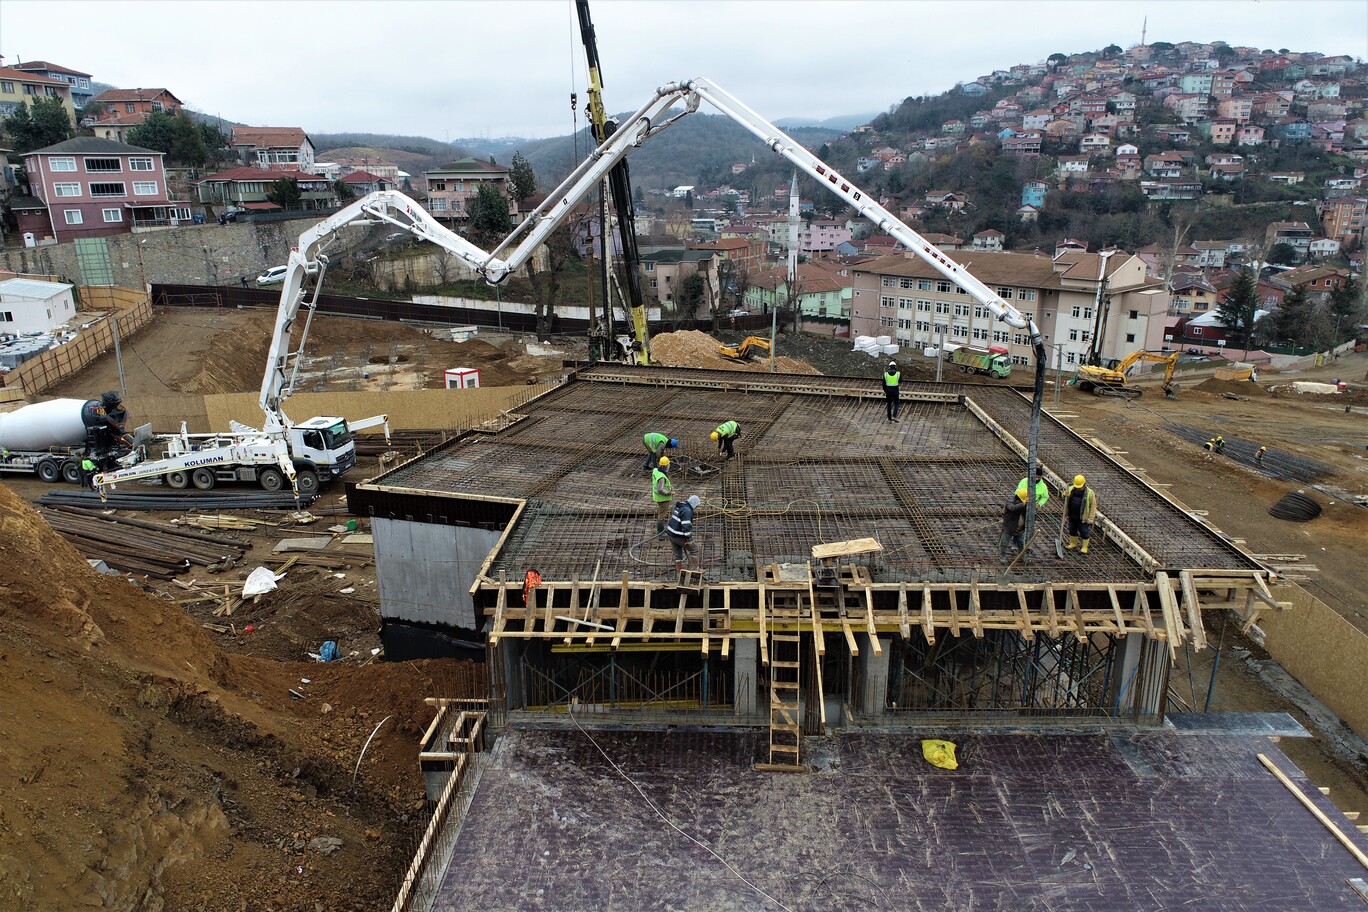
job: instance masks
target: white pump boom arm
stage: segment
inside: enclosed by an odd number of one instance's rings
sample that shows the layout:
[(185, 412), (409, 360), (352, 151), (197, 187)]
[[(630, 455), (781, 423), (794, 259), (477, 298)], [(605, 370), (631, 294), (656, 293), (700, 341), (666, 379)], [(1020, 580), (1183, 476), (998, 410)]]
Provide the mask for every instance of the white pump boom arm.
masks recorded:
[[(697, 108), (702, 100), (732, 119), (859, 212), (989, 309), (999, 321), (1028, 332), (1039, 361), (1044, 357), (1043, 341), (1034, 320), (1022, 313), (853, 184), (739, 100), (708, 80), (700, 78), (686, 82), (666, 84), (587, 158), (548, 196), (547, 200), (491, 252), (486, 252), (439, 223), (412, 199), (396, 191), (380, 191), (365, 196), (304, 232), (290, 255), (260, 397), (268, 431), (277, 431), (291, 424), (280, 407), (293, 390), (301, 352), (288, 352), (294, 320), (302, 306), (313, 312), (327, 262), (325, 249), (343, 227), (386, 222), (443, 248), (495, 285), (521, 266), (623, 157), (650, 137)], [(305, 302), (305, 278), (316, 274), (313, 297)], [(685, 110), (665, 117), (677, 102), (685, 102)], [(522, 234), (522, 240), (502, 260), (499, 256)]]

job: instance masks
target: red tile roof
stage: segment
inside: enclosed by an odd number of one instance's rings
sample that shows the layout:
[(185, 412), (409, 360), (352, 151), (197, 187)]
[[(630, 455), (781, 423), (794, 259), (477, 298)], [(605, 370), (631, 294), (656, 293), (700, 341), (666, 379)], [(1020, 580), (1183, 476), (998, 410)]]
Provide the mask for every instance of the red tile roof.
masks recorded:
[(297, 127), (248, 127), (234, 126), (232, 132), (232, 145), (250, 145), (258, 147), (299, 147), (308, 137), (304, 130)]
[(0, 75), (8, 79), (22, 80), (27, 82), (65, 87), (70, 88), (70, 84), (62, 80), (57, 80), (31, 73), (7, 67), (0, 67)]
[(175, 101), (177, 106), (183, 106), (182, 102), (167, 89), (158, 87), (147, 87), (136, 89), (111, 89), (104, 92), (94, 98), (92, 103), (115, 103), (145, 101), (149, 102), (157, 100), (158, 96), (164, 95)]
[(373, 183), (378, 181), (393, 182), (386, 178), (384, 178), (363, 170), (359, 170), (340, 178), (343, 183)]
[(301, 180), (327, 180), (318, 175), (292, 170), (266, 170), (250, 167), (240, 167), (208, 176), (195, 183), (211, 181), (219, 182), (230, 181), (272, 181), (291, 176)]
[(14, 68), (27, 71), (34, 70), (43, 70), (53, 72), (59, 72), (75, 76), (91, 77), (91, 74), (64, 67), (47, 61), (27, 61), (16, 63)]

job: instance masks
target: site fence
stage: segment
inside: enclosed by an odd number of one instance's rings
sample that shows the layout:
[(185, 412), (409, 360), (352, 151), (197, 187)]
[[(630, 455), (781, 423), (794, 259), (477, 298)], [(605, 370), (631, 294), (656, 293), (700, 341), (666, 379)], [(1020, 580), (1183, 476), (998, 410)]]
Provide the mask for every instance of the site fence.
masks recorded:
[[(535, 332), (536, 318), (527, 314), (472, 307), (451, 306), (324, 294), (318, 297), (317, 313), (399, 322), (417, 322), (456, 326), (472, 325), (489, 328), (499, 327), (502, 331), (524, 333)], [(153, 286), (153, 303), (158, 306), (238, 308), (251, 307), (278, 308), (280, 299), (278, 291), (241, 287), (157, 284)], [(770, 316), (758, 314), (722, 320), (725, 328), (749, 332), (769, 329)], [(589, 327), (587, 321), (554, 315), (551, 321), (551, 335), (586, 334)], [(649, 328), (653, 334), (678, 329), (712, 330), (710, 320), (654, 321)]]
[(3, 377), (4, 386), (20, 387), (29, 395), (39, 394), (77, 372), (114, 346), (116, 337), (127, 340), (152, 321), (152, 309), (148, 295), (134, 290), (109, 286), (92, 287), (88, 286), (79, 289), (83, 310), (104, 310), (112, 312), (80, 332), (71, 341), (26, 361)]

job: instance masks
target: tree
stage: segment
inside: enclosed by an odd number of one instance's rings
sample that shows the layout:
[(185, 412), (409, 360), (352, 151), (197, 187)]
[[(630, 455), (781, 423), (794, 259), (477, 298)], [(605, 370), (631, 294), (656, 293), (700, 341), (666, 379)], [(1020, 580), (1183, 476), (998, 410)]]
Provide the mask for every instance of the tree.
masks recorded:
[(1302, 346), (1306, 340), (1306, 331), (1310, 324), (1314, 305), (1309, 301), (1304, 286), (1298, 286), (1284, 296), (1276, 312), (1271, 315), (1272, 325), (1271, 338), (1277, 342), (1289, 342), (1295, 346)]
[(1047, 58), (1047, 62), (1050, 66), (1052, 70), (1057, 68), (1068, 60), (1067, 55), (1057, 52), (1052, 54)]
[(1351, 276), (1339, 287), (1333, 290), (1329, 299), (1329, 310), (1335, 324), (1335, 333), (1334, 344), (1339, 344), (1357, 336), (1357, 330), (1364, 318), (1357, 284)]
[(217, 127), (208, 123), (200, 122), (198, 127), (206, 153), (206, 160), (211, 161), (217, 161), (231, 157), (229, 138)]
[(1123, 53), (1123, 49), (1119, 46), (1115, 44), (1110, 44), (1101, 51), (1101, 57), (1104, 59), (1111, 59), (1121, 55)]
[(285, 210), (292, 210), (298, 208), (302, 197), (302, 192), (297, 179), (291, 175), (276, 180), (272, 183), (271, 188), (267, 195), (268, 199)]
[(535, 173), (529, 161), (519, 151), (514, 153), (511, 163), (509, 181), (511, 199), (519, 202), (535, 194), (537, 186)]
[(206, 162), (208, 156), (203, 136), (197, 123), (182, 109), (173, 118), (174, 137), (170, 153), (172, 158), (181, 163), (195, 167), (200, 167)]
[(677, 317), (692, 321), (697, 319), (698, 311), (704, 299), (706, 288), (705, 278), (699, 273), (695, 272), (684, 279), (680, 284), (675, 304)]
[(686, 209), (692, 210), (694, 204), (692, 190), (687, 190), (685, 196), (684, 201), (684, 205)]
[(1239, 271), (1227, 290), (1224, 297), (1217, 307), (1217, 315), (1235, 339), (1245, 344), (1249, 342), (1252, 336), (1258, 304), (1257, 280), (1252, 270), (1246, 268)]
[(19, 105), (3, 122), (4, 132), (9, 138), (14, 152), (22, 154), (62, 142), (73, 137), (75, 132), (67, 112), (60, 98), (35, 98), (31, 103)]
[(1297, 251), (1290, 245), (1284, 242), (1279, 242), (1270, 249), (1267, 258), (1267, 262), (1271, 264), (1282, 265), (1288, 265), (1295, 264), (1298, 258)]
[(343, 182), (340, 178), (333, 182), (332, 187), (334, 192), (340, 201), (345, 202), (354, 199), (356, 195), (352, 187)]
[(476, 243), (483, 243), (489, 240), (501, 239), (512, 230), (512, 220), (509, 211), (509, 201), (492, 182), (481, 182), (474, 198), (468, 203), (467, 208), (472, 236)]
[(552, 328), (555, 308), (559, 297), (563, 269), (575, 253), (573, 232), (569, 226), (563, 224), (552, 232), (545, 243), (547, 267), (545, 271), (537, 269), (535, 256), (528, 267), (528, 279), (532, 289), (537, 337), (543, 341), (549, 340)]
[(143, 123), (130, 129), (124, 136), (129, 144), (170, 155), (176, 136), (174, 117), (164, 112), (153, 112), (147, 116)]

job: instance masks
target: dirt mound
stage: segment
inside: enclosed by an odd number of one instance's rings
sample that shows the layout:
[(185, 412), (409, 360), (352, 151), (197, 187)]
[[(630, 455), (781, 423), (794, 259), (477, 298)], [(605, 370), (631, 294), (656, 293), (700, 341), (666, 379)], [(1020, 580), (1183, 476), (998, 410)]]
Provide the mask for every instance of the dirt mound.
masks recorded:
[(1241, 396), (1265, 396), (1269, 395), (1268, 391), (1256, 382), (1244, 381), (1224, 380), (1213, 377), (1194, 385), (1192, 389), (1216, 395), (1222, 395), (1226, 393)]
[[(446, 692), (464, 666), (441, 662), (372, 665), (285, 663), (224, 654), (176, 603), (150, 597), (126, 578), (99, 575), (6, 486), (0, 485), (0, 715), (0, 817), (7, 835), (0, 852), (0, 886), (6, 908), (63, 909), (98, 903), (104, 909), (305, 909), (368, 910), (387, 906), (412, 848), (423, 785), (416, 763), (417, 738), (432, 715), (421, 698)], [(325, 836), (342, 839), (341, 849), (328, 855), (308, 847), (311, 839)], [(366, 753), (356, 784), (350, 778), (365, 739), (389, 715)]]
[[(655, 335), (650, 340), (651, 356), (663, 366), (714, 369), (760, 371), (769, 371), (769, 361), (767, 355), (756, 352), (756, 360), (751, 362), (738, 362), (719, 355), (719, 340), (701, 331), (679, 331)], [(820, 374), (817, 370), (805, 362), (795, 359), (781, 356), (776, 359), (776, 370), (785, 373)]]

